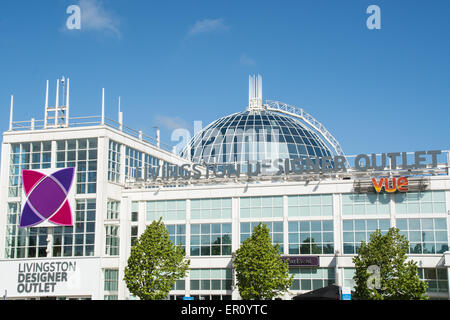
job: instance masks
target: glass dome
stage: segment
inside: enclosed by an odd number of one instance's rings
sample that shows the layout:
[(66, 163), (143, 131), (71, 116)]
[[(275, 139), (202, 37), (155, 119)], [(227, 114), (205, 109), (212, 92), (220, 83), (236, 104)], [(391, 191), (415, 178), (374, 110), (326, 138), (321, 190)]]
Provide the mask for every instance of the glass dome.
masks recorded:
[(292, 159), (304, 157), (317, 157), (332, 156), (332, 152), (319, 136), (296, 119), (279, 113), (262, 109), (264, 110), (252, 111), (248, 110), (223, 117), (211, 123), (191, 139), (181, 152), (182, 157), (189, 159), (195, 163), (220, 164), (245, 163), (249, 161), (258, 161), (280, 159)]

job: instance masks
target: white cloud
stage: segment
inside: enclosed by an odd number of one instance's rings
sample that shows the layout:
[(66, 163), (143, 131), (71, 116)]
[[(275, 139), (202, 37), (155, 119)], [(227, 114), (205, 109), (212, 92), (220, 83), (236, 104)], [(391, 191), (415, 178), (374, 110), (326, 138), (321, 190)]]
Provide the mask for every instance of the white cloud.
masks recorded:
[(80, 0), (79, 3), (81, 11), (81, 30), (95, 31), (100, 32), (106, 32), (111, 33), (120, 38), (121, 36), (118, 26), (119, 26), (119, 21), (118, 17), (113, 14), (105, 8), (104, 4), (99, 0)]
[(252, 58), (248, 57), (245, 53), (243, 54), (242, 54), (240, 58), (240, 62), (242, 65), (253, 66), (255, 65), (255, 61)]
[(188, 122), (183, 119), (179, 117), (170, 117), (162, 115), (156, 115), (155, 118), (156, 123), (157, 123), (165, 127), (166, 129), (171, 130), (180, 129), (178, 128), (188, 129), (189, 127)]
[(193, 36), (201, 34), (205, 34), (215, 32), (222, 31), (226, 31), (230, 28), (223, 22), (225, 21), (221, 18), (217, 19), (207, 19), (196, 21), (196, 23), (190, 28), (188, 32), (188, 36)]

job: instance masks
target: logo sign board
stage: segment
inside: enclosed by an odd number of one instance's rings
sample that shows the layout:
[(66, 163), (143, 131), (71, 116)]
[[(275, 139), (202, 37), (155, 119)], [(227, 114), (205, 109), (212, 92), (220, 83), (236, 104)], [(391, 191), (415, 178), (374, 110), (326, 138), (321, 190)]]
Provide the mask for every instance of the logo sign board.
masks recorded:
[(284, 261), (288, 260), (289, 266), (307, 266), (318, 267), (319, 265), (319, 256), (286, 256), (282, 257), (283, 262)]
[(400, 177), (398, 178), (394, 177), (390, 178), (384, 177), (386, 178), (380, 178), (377, 180), (376, 178), (372, 178), (372, 182), (375, 189), (377, 193), (381, 192), (384, 188), (384, 191), (389, 193), (393, 193), (397, 191), (403, 192), (407, 192), (408, 190), (408, 185), (409, 183), (408, 178), (404, 177)]
[(100, 263), (98, 258), (84, 258), (64, 259), (55, 258), (51, 259), (5, 260), (0, 261), (0, 283), (3, 289), (7, 290), (9, 297), (24, 297), (55, 296), (92, 295), (99, 290), (99, 281)]
[(67, 226), (73, 226), (73, 216), (72, 209), (74, 198), (74, 191), (72, 187), (75, 172), (75, 168), (66, 168), (57, 170), (22, 170), (22, 177), (23, 191), (22, 198), (22, 209), (19, 226), (22, 228), (30, 227), (38, 225), (43, 226), (52, 226), (56, 225)]
[(323, 157), (302, 157), (293, 159), (287, 158), (271, 158), (263, 160), (253, 160), (243, 161), (239, 163), (210, 163), (198, 164), (200, 163), (177, 165), (161, 165), (146, 167), (141, 171), (136, 171), (136, 180), (144, 181), (171, 180), (178, 180), (176, 179), (189, 180), (208, 179), (237, 177), (238, 178), (242, 175), (252, 177), (269, 174), (274, 176), (289, 175), (340, 173), (345, 172), (350, 169), (360, 172), (380, 171), (391, 170), (404, 170), (430, 168), (438, 168), (438, 157), (443, 152), (439, 150), (432, 150), (430, 151), (416, 151), (412, 157), (409, 157), (407, 152), (395, 152), (378, 154), (360, 154), (355, 157), (353, 167), (345, 156)]

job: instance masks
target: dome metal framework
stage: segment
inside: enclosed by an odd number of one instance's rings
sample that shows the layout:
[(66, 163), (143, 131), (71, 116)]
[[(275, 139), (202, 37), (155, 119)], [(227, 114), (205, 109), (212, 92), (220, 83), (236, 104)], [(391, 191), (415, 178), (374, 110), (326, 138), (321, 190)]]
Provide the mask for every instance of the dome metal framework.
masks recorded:
[(217, 119), (196, 134), (181, 151), (181, 156), (189, 159), (195, 163), (222, 164), (238, 163), (243, 164), (249, 161), (259, 161), (279, 159), (293, 159), (305, 157), (333, 157), (332, 149), (335, 155), (345, 156), (340, 144), (322, 124), (302, 109), (278, 101), (268, 100), (263, 105), (262, 98), (262, 89), (261, 76), (249, 78), (249, 104), (246, 110)]
[(243, 163), (247, 161), (259, 161), (271, 159), (293, 159), (302, 157), (317, 157), (332, 156), (331, 152), (316, 133), (302, 126), (300, 122), (291, 117), (268, 110), (258, 111), (245, 110), (219, 119), (210, 124), (192, 139), (182, 152), (182, 157), (188, 157), (192, 161), (198, 163), (202, 162), (209, 163)]

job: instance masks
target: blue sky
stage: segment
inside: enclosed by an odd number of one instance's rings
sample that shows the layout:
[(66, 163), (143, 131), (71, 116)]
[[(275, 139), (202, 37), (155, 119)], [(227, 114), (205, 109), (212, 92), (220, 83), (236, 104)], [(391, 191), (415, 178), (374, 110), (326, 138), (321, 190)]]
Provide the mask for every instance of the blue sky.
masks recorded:
[[(171, 130), (181, 126), (192, 130), (194, 120), (202, 120), (204, 126), (219, 117), (244, 110), (248, 101), (248, 74), (260, 73), (263, 77), (263, 98), (280, 101), (303, 108), (324, 124), (337, 139), (347, 154), (442, 149), (449, 149), (450, 63), (450, 0), (420, 1), (405, 0), (387, 1), (372, 0), (326, 1), (232, 1), (56, 0), (39, 1), (1, 0), (0, 5), (0, 107), (0, 131), (8, 129), (10, 95), (14, 93), (15, 105), (14, 120), (44, 119), (45, 80), (51, 80), (50, 101), (53, 102), (55, 80), (63, 75), (71, 79), (71, 116), (101, 115), (101, 87), (106, 89), (106, 115), (117, 120), (117, 100), (120, 95), (125, 125), (152, 134), (155, 124), (161, 128), (163, 142), (170, 143)], [(66, 29), (67, 6), (81, 5), (82, 25), (80, 30)], [(370, 30), (366, 27), (367, 7), (374, 4), (381, 8), (381, 30)]]

